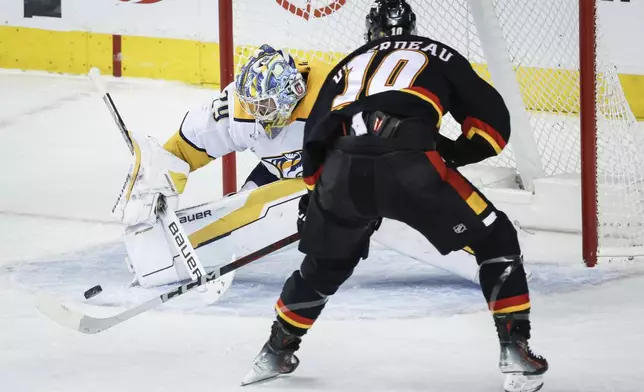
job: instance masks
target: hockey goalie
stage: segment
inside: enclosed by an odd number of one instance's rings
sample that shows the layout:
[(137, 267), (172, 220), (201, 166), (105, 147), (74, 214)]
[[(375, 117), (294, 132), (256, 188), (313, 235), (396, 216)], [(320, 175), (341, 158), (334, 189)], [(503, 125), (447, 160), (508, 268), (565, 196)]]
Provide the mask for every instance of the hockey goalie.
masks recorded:
[[(215, 99), (187, 112), (178, 131), (161, 146), (154, 138), (134, 135), (135, 159), (120, 197), (113, 211), (117, 218), (128, 225), (126, 232), (127, 261), (136, 283), (144, 287), (158, 286), (194, 278), (196, 270), (225, 263), (234, 255), (242, 256), (296, 232), (297, 203), (305, 188), (301, 180), (301, 151), (304, 123), (326, 73), (324, 69), (310, 67), (304, 62), (298, 63), (285, 52), (263, 44), (249, 59), (233, 83), (225, 87)], [(178, 205), (178, 199), (185, 187), (189, 174), (229, 152), (251, 150), (260, 161), (250, 174), (238, 193), (217, 201), (177, 212), (178, 224), (166, 225), (160, 223), (158, 207), (161, 199), (172, 212)], [(195, 265), (177, 260), (176, 256), (188, 240), (204, 265)]]
[[(234, 82), (224, 88), (217, 98), (187, 112), (178, 131), (162, 146), (153, 138), (132, 135), (136, 145), (135, 160), (121, 195), (114, 209), (114, 214), (127, 225), (125, 240), (128, 255), (127, 264), (134, 277), (133, 283), (147, 288), (193, 279), (208, 269), (228, 262), (232, 256), (245, 256), (297, 232), (298, 201), (307, 190), (301, 179), (302, 171), (301, 154), (304, 125), (328, 70), (297, 62), (286, 52), (263, 44), (243, 67)], [(157, 212), (161, 195), (171, 212), (178, 206), (178, 199), (186, 185), (189, 174), (227, 153), (251, 149), (260, 161), (237, 193), (216, 201), (176, 212), (177, 222), (162, 222)], [(422, 237), (394, 221), (385, 221), (374, 240), (428, 263), (476, 282), (476, 269), (469, 264), (439, 258), (433, 249), (422, 249)], [(192, 260), (186, 247), (188, 241), (198, 256)]]

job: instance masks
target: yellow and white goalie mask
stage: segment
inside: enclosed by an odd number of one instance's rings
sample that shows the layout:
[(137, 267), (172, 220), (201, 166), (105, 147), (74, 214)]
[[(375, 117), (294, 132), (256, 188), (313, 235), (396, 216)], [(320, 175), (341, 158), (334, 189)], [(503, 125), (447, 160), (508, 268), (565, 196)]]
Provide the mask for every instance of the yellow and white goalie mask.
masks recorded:
[(242, 68), (241, 72), (235, 79), (235, 91), (243, 109), (259, 123), (263, 126), (269, 138), (274, 138), (284, 126), (288, 125), (290, 117), (297, 104), (306, 94), (306, 85), (302, 76), (298, 71), (294, 60), (289, 54), (281, 50), (276, 50), (268, 45), (262, 45)]

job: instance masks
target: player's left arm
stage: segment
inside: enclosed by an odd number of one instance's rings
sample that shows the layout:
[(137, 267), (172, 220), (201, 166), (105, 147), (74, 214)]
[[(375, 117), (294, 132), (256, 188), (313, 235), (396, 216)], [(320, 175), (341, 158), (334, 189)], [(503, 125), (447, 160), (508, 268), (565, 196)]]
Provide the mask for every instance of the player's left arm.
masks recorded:
[(461, 166), (478, 162), (501, 153), (509, 141), (510, 135), (510, 118), (508, 110), (503, 99), (496, 89), (479, 76), (465, 58), (459, 55), (454, 55), (446, 65), (446, 73), (451, 88), (450, 105), (450, 113), (461, 125), (461, 134), (454, 142), (442, 136), (438, 142), (438, 148), (443, 157), (457, 166)]

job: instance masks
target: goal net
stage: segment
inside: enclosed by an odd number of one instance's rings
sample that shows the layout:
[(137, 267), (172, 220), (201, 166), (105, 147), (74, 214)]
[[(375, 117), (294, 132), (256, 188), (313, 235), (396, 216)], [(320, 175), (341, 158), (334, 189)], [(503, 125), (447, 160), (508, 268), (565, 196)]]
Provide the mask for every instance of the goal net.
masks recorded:
[[(512, 135), (509, 145), (500, 156), (488, 160), (483, 164), (515, 171), (519, 187), (532, 192), (534, 181), (556, 177), (579, 184), (583, 160), (585, 173), (592, 173), (586, 179), (594, 184), (587, 192), (596, 193), (597, 206), (589, 214), (596, 214), (596, 224), (586, 225), (585, 237), (598, 239), (599, 256), (639, 255), (644, 244), (644, 153), (641, 132), (624, 96), (615, 67), (610, 62), (610, 49), (602, 39), (601, 14), (591, 15), (587, 23), (596, 33), (584, 31), (581, 36), (591, 40), (589, 48), (596, 48), (594, 81), (596, 88), (592, 101), (596, 110), (596, 118), (590, 129), (597, 141), (592, 153), (581, 159), (580, 75), (580, 8), (578, 0), (408, 0), (417, 16), (417, 33), (444, 42), (468, 58), (477, 72), (501, 91), (512, 116)], [(308, 60), (312, 67), (335, 64), (346, 54), (364, 44), (365, 19), (373, 0), (233, 0), (233, 34), (236, 72), (258, 46), (265, 43), (288, 50), (295, 58)], [(447, 115), (440, 132), (453, 138), (459, 135), (460, 127)], [(588, 157), (596, 157), (596, 165), (588, 162)]]

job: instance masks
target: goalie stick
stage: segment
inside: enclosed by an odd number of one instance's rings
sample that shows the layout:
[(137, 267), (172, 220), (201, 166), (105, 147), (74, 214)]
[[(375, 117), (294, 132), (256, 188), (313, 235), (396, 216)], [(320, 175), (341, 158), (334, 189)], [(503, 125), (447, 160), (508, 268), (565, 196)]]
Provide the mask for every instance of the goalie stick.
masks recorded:
[(159, 296), (127, 310), (112, 316), (103, 318), (92, 317), (69, 308), (56, 299), (46, 294), (40, 294), (37, 303), (38, 309), (44, 314), (61, 325), (87, 334), (94, 334), (99, 333), (160, 305), (170, 300), (180, 296), (196, 288), (204, 285), (236, 270), (260, 258), (299, 240), (298, 232), (254, 252), (215, 269), (198, 279), (177, 287)]
[(129, 131), (121, 117), (110, 95), (105, 86), (100, 79), (100, 69), (93, 67), (88, 74), (94, 83), (102, 98), (111, 114), (129, 149), (131, 154), (135, 155), (134, 145), (129, 135)]

